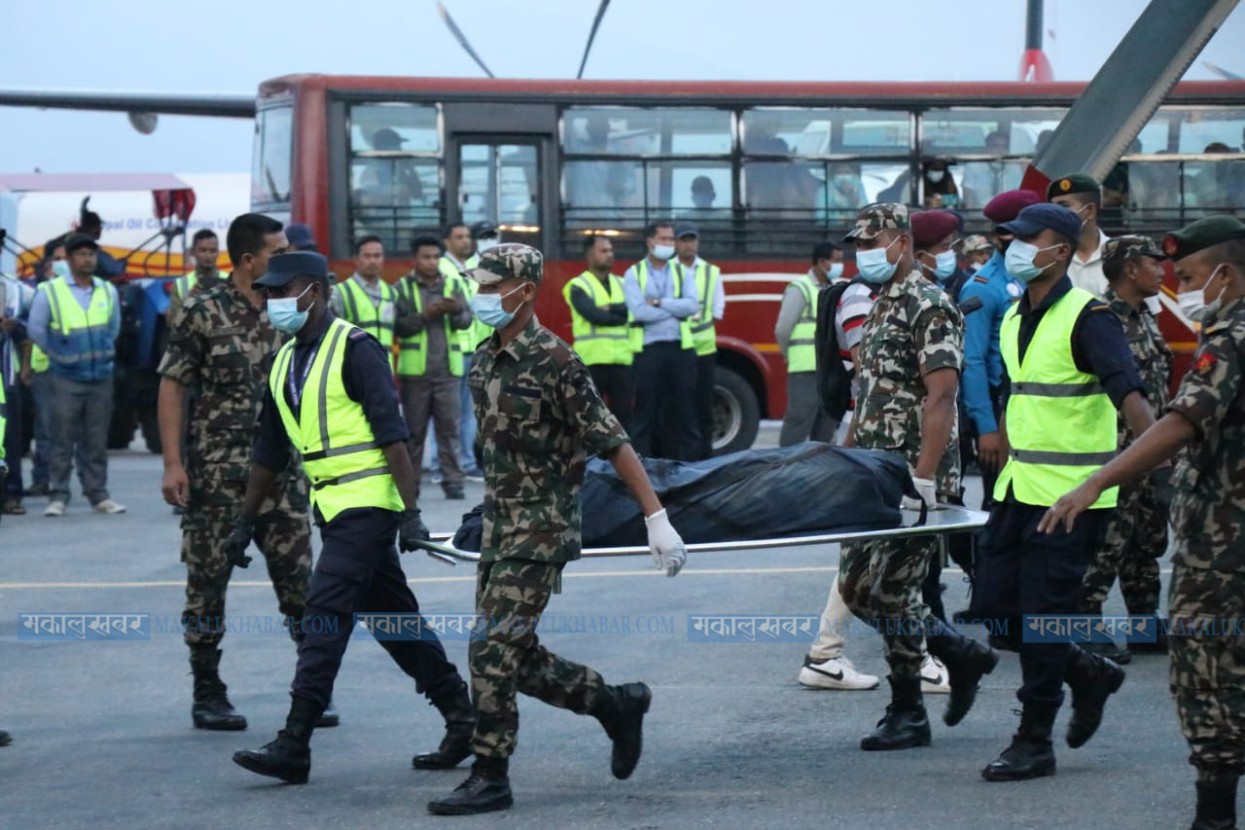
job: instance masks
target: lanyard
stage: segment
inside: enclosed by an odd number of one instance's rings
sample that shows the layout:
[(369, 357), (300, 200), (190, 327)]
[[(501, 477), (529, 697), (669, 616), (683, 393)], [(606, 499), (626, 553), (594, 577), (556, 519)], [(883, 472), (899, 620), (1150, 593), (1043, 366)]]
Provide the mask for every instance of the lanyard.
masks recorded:
[[(305, 364), (300, 378), (296, 381), (295, 373), (292, 369), (288, 374), (289, 392), (295, 409), (300, 408), (302, 396), (313, 365), (328, 328), (317, 339)], [(291, 360), (297, 355), (296, 350)]]

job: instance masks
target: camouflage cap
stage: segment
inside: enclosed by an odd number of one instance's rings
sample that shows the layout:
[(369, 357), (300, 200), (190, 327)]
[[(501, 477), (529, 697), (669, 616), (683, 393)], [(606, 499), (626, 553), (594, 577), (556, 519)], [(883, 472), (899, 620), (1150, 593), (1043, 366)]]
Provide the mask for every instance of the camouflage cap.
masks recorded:
[(981, 251), (989, 250), (994, 247), (984, 235), (974, 234), (965, 238), (961, 249), (963, 253), (971, 253)]
[(466, 273), (480, 285), (492, 285), (509, 278), (524, 280), (539, 285), (543, 275), (543, 256), (538, 250), (527, 245), (516, 243), (502, 243), (481, 254), (477, 266)]
[(1162, 250), (1169, 258), (1176, 260), (1221, 243), (1237, 239), (1245, 239), (1245, 223), (1234, 217), (1225, 215), (1202, 218), (1177, 231), (1167, 234), (1163, 239)]
[(865, 206), (858, 212), (854, 226), (844, 237), (844, 242), (851, 242), (856, 239), (872, 240), (885, 230), (910, 231), (909, 208), (903, 204), (878, 202)]
[(1052, 181), (1048, 187), (1046, 197), (1048, 201), (1056, 197), (1082, 193), (1101, 193), (1101, 184), (1091, 176), (1077, 173), (1061, 177)]
[(1107, 240), (1103, 245), (1102, 258), (1104, 264), (1110, 262), (1122, 265), (1132, 259), (1143, 256), (1148, 256), (1160, 260), (1168, 258), (1150, 237), (1138, 235), (1125, 235)]

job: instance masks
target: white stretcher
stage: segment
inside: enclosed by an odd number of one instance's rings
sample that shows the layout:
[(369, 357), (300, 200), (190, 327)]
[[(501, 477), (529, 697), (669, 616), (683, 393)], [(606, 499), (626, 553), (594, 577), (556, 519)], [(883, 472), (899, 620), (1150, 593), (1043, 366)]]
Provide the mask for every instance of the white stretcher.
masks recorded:
[[(985, 526), (989, 513), (956, 506), (943, 506), (929, 512), (923, 524), (917, 524), (918, 515), (917, 511), (903, 511), (904, 519), (900, 526), (888, 529), (838, 532), (762, 539), (687, 544), (688, 553), (721, 552), (876, 540), (880, 539), (937, 536), (945, 540), (946, 535), (959, 532), (975, 532)], [(480, 553), (458, 550), (449, 541), (453, 534), (439, 533), (433, 535), (433, 541), (424, 546), (430, 557), (451, 565), (458, 561), (479, 562)], [(630, 556), (650, 554), (647, 546), (626, 546), (621, 547), (587, 548), (582, 551), (584, 557)]]

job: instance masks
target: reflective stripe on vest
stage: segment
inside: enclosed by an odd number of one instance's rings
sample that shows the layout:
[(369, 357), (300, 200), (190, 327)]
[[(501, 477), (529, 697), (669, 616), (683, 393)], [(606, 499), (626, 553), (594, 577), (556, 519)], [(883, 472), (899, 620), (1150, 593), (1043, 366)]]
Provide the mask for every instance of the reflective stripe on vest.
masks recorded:
[(185, 300), (198, 283), (198, 279), (197, 272), (191, 272), (178, 278), (174, 282), (174, 289), (180, 299)]
[(311, 499), (327, 523), (343, 511), (354, 508), (377, 508), (401, 512), (403, 503), (390, 473), (383, 451), (377, 447), (374, 435), (361, 405), (349, 397), (342, 377), (348, 336), (356, 327), (335, 317), (316, 347), (300, 396), (296, 412), (287, 399), (286, 387), (289, 382), (296, 340), (288, 341), (278, 353), (269, 380), (269, 388), (291, 442), (301, 455), (304, 469), (312, 485)]
[(346, 320), (373, 335), (387, 351), (392, 350), (396, 294), (393, 288), (382, 280), (379, 283), (381, 295), (379, 304), (375, 303), (371, 295), (352, 277), (336, 285), (336, 289), (342, 292), (342, 303)]
[[(695, 348), (699, 357), (716, 353), (716, 330), (712, 307), (715, 290), (720, 277), (720, 268), (703, 261), (698, 262), (694, 276), (700, 308), (699, 319), (690, 323)], [(683, 274), (683, 264), (676, 261), (675, 268), (681, 284)]]
[[(494, 332), (494, 328), (477, 319), (473, 314), (472, 325), (462, 333), (463, 339), (464, 356), (469, 356), (474, 353), (481, 343), (488, 339)], [(478, 291), (479, 286), (473, 278), (463, 278), (462, 284), (468, 304)]]
[[(427, 351), (428, 335), (426, 327), (414, 335), (399, 339), (398, 375), (412, 377), (425, 376), (427, 369)], [(441, 320), (444, 327), (450, 375), (461, 378), (463, 372), (463, 336), (452, 328), (450, 315), (444, 315)], [(398, 287), (398, 293), (408, 301), (418, 314), (422, 314), (422, 293), (414, 278), (403, 278)], [(460, 277), (443, 279), (444, 286), (442, 293), (444, 297), (454, 299), (454, 287)]]
[(613, 274), (609, 275), (609, 289), (604, 285), (598, 277), (588, 270), (564, 285), (563, 295), (570, 309), (572, 323), (573, 347), (586, 365), (632, 365), (633, 360), (632, 335), (628, 324), (617, 326), (599, 326), (590, 322), (577, 311), (571, 301), (572, 289), (577, 287), (584, 291), (596, 307), (603, 308), (611, 304), (626, 303), (622, 280)]
[(111, 375), (115, 345), (109, 331), (115, 300), (114, 289), (100, 278), (93, 278), (93, 290), (88, 311), (82, 308), (64, 277), (59, 277), (42, 284), (39, 289), (47, 292), (50, 311), (49, 334), (56, 333), (57, 337), (49, 337), (49, 358), (58, 365), (67, 369), (69, 374), (85, 380), (98, 380)]
[(792, 332), (787, 351), (788, 372), (816, 372), (815, 336), (816, 330), (817, 300), (821, 287), (813, 282), (809, 274), (804, 274), (791, 282), (803, 295), (805, 302), (804, 308)]
[[(685, 349), (694, 349), (694, 343), (690, 318), (684, 318), (679, 321), (680, 341), (681, 347)], [(635, 264), (636, 277), (640, 295), (644, 297), (648, 277), (647, 258), (643, 258)], [(682, 298), (682, 279), (674, 279), (672, 274), (674, 298)], [(640, 335), (633, 340), (633, 346), (637, 343), (636, 350), (642, 349), (643, 345), (642, 329), (640, 329)]]
[[(1011, 450), (995, 487), (994, 499), (1004, 501), (1009, 489), (1020, 503), (1048, 507), (1114, 457), (1117, 446), (1117, 415), (1114, 407), (1096, 376), (1079, 371), (1072, 356), (1072, 334), (1081, 311), (1096, 299), (1088, 292), (1075, 287), (1045, 312), (1021, 361), (1019, 357), (1020, 316), (1016, 304), (1007, 313), (1000, 329), (1000, 350), (1012, 385), (1005, 418)], [(1119, 488), (1110, 488), (1091, 507), (1115, 507)]]

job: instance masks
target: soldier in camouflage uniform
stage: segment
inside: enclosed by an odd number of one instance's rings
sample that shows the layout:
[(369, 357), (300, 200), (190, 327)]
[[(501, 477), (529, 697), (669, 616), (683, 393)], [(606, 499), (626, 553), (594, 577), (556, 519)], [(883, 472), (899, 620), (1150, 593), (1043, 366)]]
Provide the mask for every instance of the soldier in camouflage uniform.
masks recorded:
[[(283, 338), (271, 326), (251, 283), (265, 272), (269, 258), (287, 246), (281, 223), (259, 214), (243, 214), (232, 222), (227, 242), (234, 270), (228, 281), (189, 299), (160, 365), (159, 415), (165, 468), (162, 490), (167, 503), (184, 508), (181, 557), (187, 568), (186, 603), (182, 618), (194, 679), (193, 722), (198, 729), (245, 730), (246, 719), (233, 710), (218, 672), (225, 619), (225, 596), (232, 569), (223, 546), (246, 488), (254, 431), (271, 361)], [(280, 609), (293, 636), (305, 609), (312, 562), (308, 510), (308, 485), (295, 464), (280, 476), (257, 526), (256, 541), (266, 558)], [(196, 398), (183, 458), (182, 431), (187, 391)]]
[(471, 305), (478, 319), (497, 330), (475, 353), (470, 378), (485, 476), (483, 534), (475, 597), (481, 627), (468, 648), (476, 721), (472, 747), (476, 758), (470, 777), (447, 797), (428, 803), (433, 814), (469, 814), (508, 808), (512, 802), (508, 779), (508, 760), (516, 745), (518, 722), (516, 695), (519, 691), (555, 706), (598, 718), (613, 743), (611, 771), (620, 780), (629, 776), (640, 758), (642, 721), (652, 694), (643, 682), (610, 687), (596, 671), (548, 652), (539, 642), (534, 630), (552, 594), (559, 592), (563, 567), (580, 556), (581, 524), (579, 495), (588, 452), (607, 458), (644, 509), (653, 559), (672, 577), (680, 570), (687, 555), (623, 430), (598, 393), (587, 369), (571, 348), (539, 324), (532, 311), (542, 279), (542, 256), (537, 250), (521, 244), (503, 244), (486, 251), (469, 275), (480, 285)]
[[(1085, 574), (1081, 608), (1087, 614), (1100, 615), (1117, 573), (1128, 614), (1154, 616), (1159, 606), (1160, 572), (1158, 562), (1167, 548), (1167, 509), (1161, 496), (1169, 470), (1163, 469), (1133, 485), (1121, 487), (1117, 509), (1108, 522), (1105, 541)], [(1164, 273), (1160, 261), (1167, 258), (1150, 238), (1139, 236), (1124, 236), (1106, 241), (1103, 250), (1103, 270), (1109, 284), (1104, 300), (1121, 320), (1130, 349), (1144, 383), (1146, 398), (1157, 413), (1167, 407), (1173, 355), (1159, 330), (1150, 306), (1151, 297), (1156, 304)], [(1121, 664), (1132, 659), (1127, 649), (1103, 643), (1101, 648), (1089, 648)], [(1119, 448), (1125, 449), (1136, 438), (1124, 417), (1119, 418)], [(1165, 648), (1165, 637), (1150, 648)], [(1148, 645), (1139, 643), (1133, 647), (1143, 651)]]
[(1238, 781), (1245, 768), (1245, 574), (1245, 404), (1245, 224), (1232, 216), (1203, 218), (1165, 237), (1162, 251), (1174, 262), (1182, 311), (1203, 326), (1193, 364), (1162, 419), (1080, 487), (1058, 500), (1043, 520), (1040, 531), (1069, 527), (1106, 488), (1136, 480), (1165, 461), (1176, 459), (1171, 517), (1174, 542), (1173, 571), (1168, 596), (1172, 688), (1182, 729), (1191, 750), (1190, 761), (1197, 770), (1197, 804), (1193, 830), (1229, 830), (1235, 828)]
[[(922, 278), (913, 265), (913, 240), (906, 206), (880, 202), (863, 208), (845, 241), (856, 244), (859, 277), (879, 288), (879, 294), (863, 327), (859, 357), (859, 390), (848, 446), (900, 452), (912, 470), (919, 499), (905, 499), (905, 507), (935, 506), (937, 495), (960, 495), (956, 418), (956, 393), (961, 360), (962, 317), (945, 293)], [(952, 693), (943, 719), (950, 727), (959, 723), (972, 706), (981, 676), (992, 671), (998, 658), (991, 648), (964, 637), (933, 616), (921, 598), (921, 587), (937, 549), (936, 540), (926, 538), (843, 544), (839, 578), (844, 600), (856, 616), (880, 630), (886, 644), (893, 701), (874, 732), (860, 742), (864, 750), (892, 750), (928, 745), (931, 732), (921, 693), (922, 637), (926, 636), (929, 652), (947, 665)]]

